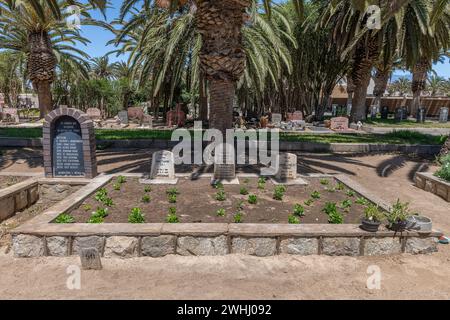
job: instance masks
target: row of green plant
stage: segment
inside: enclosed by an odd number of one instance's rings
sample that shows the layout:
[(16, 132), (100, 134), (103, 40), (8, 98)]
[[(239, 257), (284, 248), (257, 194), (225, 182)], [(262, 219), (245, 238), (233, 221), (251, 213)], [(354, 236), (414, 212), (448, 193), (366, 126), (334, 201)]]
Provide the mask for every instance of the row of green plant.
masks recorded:
[(435, 176), (450, 182), (450, 153), (440, 158), (440, 162), (441, 166), (435, 173)]

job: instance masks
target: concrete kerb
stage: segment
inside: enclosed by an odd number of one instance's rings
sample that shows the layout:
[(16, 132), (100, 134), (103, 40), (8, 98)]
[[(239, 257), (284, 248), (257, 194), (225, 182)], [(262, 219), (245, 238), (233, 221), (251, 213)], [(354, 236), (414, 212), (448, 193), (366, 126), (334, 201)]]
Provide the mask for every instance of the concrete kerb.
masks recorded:
[[(95, 242), (102, 246), (103, 250), (106, 243), (114, 243), (114, 250), (119, 250), (121, 241), (135, 239), (130, 243), (137, 243), (138, 256), (142, 255), (142, 242), (145, 237), (145, 253), (177, 252), (184, 255), (210, 255), (234, 253), (244, 253), (260, 256), (266, 256), (276, 254), (319, 254), (342, 255), (363, 255), (366, 251), (371, 255), (396, 253), (398, 248), (397, 243), (386, 239), (398, 238), (402, 242), (401, 253), (407, 249), (415, 253), (427, 253), (437, 251), (435, 238), (443, 234), (437, 230), (425, 235), (410, 230), (397, 235), (383, 227), (376, 233), (370, 233), (360, 229), (358, 224), (333, 225), (329, 224), (310, 224), (300, 225), (278, 224), (199, 224), (186, 223), (174, 224), (161, 223), (127, 224), (114, 223), (108, 224), (57, 224), (51, 223), (61, 212), (70, 212), (98, 189), (107, 184), (117, 174), (98, 176), (76, 192), (35, 218), (11, 231), (17, 251), (16, 255), (26, 257), (28, 252), (41, 255), (48, 254), (47, 239), (51, 238), (53, 251), (55, 243), (72, 246), (72, 242), (86, 239)], [(390, 209), (388, 205), (345, 175), (331, 176), (386, 210)], [(34, 243), (34, 250), (22, 250), (22, 245), (28, 246)], [(162, 249), (154, 246), (156, 242), (166, 246)], [(136, 174), (120, 173), (124, 176), (136, 177)], [(330, 175), (316, 175), (314, 177), (330, 177)], [(175, 248), (166, 248), (174, 243)], [(108, 257), (111, 253), (111, 248), (108, 248)], [(60, 253), (66, 251), (62, 250), (55, 250)], [(38, 248), (42, 244), (45, 249)], [(367, 239), (380, 239), (367, 241)]]

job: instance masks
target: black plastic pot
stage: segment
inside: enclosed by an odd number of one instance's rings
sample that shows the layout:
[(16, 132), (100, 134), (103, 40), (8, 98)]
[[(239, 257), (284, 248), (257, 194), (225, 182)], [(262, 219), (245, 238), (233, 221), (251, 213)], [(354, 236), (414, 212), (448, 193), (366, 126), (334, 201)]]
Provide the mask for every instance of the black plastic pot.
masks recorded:
[(400, 232), (405, 231), (408, 224), (408, 221), (406, 220), (404, 221), (399, 221), (392, 224), (389, 228), (390, 229), (393, 231)]
[(363, 218), (360, 228), (366, 231), (371, 232), (377, 232), (381, 223), (380, 222), (364, 219)]

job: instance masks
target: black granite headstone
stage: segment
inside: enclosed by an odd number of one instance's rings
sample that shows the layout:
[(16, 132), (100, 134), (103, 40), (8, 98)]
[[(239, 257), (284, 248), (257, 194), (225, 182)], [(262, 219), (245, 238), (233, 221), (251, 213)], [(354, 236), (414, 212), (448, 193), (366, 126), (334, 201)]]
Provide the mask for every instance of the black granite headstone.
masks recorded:
[(419, 123), (424, 123), (425, 121), (426, 112), (425, 108), (421, 107), (420, 107), (417, 112), (416, 117), (416, 122)]
[(53, 156), (53, 176), (84, 176), (85, 168), (84, 169), (83, 146), (83, 142), (80, 124), (73, 118), (69, 116), (62, 116), (56, 120), (54, 127), (53, 142), (52, 140)]
[(381, 110), (381, 119), (388, 119), (389, 112), (389, 108), (387, 106), (383, 106)]
[(403, 113), (403, 108), (396, 108), (395, 111), (394, 121), (397, 122), (401, 122), (403, 119), (404, 118)]

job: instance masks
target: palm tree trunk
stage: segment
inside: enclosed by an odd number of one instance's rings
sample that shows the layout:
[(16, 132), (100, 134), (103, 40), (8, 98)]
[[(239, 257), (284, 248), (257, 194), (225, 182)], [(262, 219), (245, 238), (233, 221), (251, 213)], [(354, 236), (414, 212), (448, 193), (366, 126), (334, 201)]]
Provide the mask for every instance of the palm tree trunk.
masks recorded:
[(232, 119), (233, 109), (233, 104), (235, 93), (235, 85), (233, 81), (223, 80), (210, 80), (210, 108), (215, 111), (211, 113), (210, 118), (210, 128), (214, 128), (219, 130), (225, 134), (227, 129), (232, 128), (233, 123)]
[(375, 83), (375, 85), (373, 93), (375, 97), (373, 104), (379, 107), (381, 107), (381, 99), (387, 88), (387, 86), (390, 76), (391, 70), (390, 66), (382, 69), (378, 68), (374, 79)]
[(207, 95), (206, 80), (202, 73), (200, 72), (199, 93), (200, 116), (201, 121), (204, 123), (208, 120), (208, 100)]
[(421, 92), (425, 89), (426, 85), (427, 73), (431, 66), (429, 60), (423, 57), (416, 63), (413, 70), (413, 74), (412, 87), (411, 87), (413, 94), (413, 98), (411, 106), (411, 116), (415, 116), (420, 106), (421, 102)]
[(353, 98), (353, 103), (352, 107), (351, 118), (353, 122), (357, 122), (366, 119), (367, 112), (366, 103), (367, 90), (371, 79), (370, 69), (365, 75), (361, 77), (360, 83), (356, 86)]
[(38, 95), (39, 106), (40, 112), (40, 117), (43, 118), (52, 110), (52, 102), (51, 85), (49, 81), (41, 81), (35, 84)]

